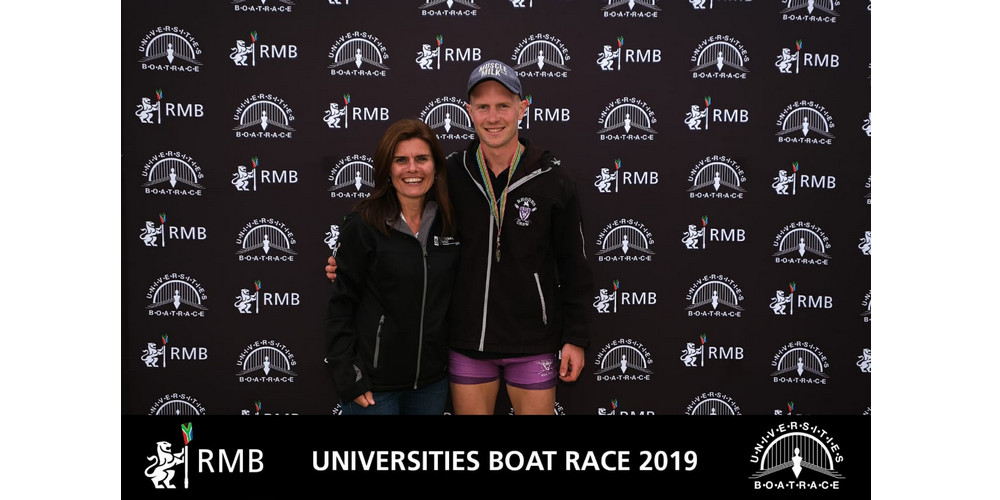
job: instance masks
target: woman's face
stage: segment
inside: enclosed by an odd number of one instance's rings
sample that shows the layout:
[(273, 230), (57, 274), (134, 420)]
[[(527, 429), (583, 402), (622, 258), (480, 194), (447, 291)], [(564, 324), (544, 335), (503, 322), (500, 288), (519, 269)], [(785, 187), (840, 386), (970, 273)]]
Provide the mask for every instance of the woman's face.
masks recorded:
[(417, 137), (398, 142), (392, 157), (391, 180), (400, 202), (404, 203), (407, 199), (423, 202), (425, 196), (434, 182), (435, 166), (432, 154), (429, 145)]

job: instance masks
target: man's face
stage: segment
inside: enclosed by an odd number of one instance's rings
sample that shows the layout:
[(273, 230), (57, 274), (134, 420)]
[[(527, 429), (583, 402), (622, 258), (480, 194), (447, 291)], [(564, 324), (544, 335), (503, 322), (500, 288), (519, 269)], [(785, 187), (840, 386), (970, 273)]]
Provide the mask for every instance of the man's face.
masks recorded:
[(483, 147), (498, 149), (510, 146), (517, 140), (517, 125), (527, 108), (528, 104), (527, 100), (522, 100), (497, 81), (488, 80), (477, 85), (470, 95), (470, 101), (467, 108)]

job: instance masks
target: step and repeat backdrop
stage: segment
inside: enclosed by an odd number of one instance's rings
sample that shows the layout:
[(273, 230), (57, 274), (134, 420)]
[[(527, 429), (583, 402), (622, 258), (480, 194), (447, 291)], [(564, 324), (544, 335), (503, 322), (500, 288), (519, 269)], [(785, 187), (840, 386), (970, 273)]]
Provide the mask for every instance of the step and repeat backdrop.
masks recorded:
[[(862, 0), (763, 0), (583, 1), (171, 0), (122, 4), (123, 413), (130, 415), (338, 414), (340, 407), (323, 365), (322, 326), (329, 283), (322, 270), (344, 215), (371, 191), (373, 150), (384, 129), (395, 120), (416, 116), (432, 126), (446, 152), (461, 150), (475, 134), (465, 107), (467, 74), (480, 62), (499, 58), (518, 70), (530, 107), (519, 125), (521, 135), (552, 151), (574, 178), (583, 201), (588, 252), (596, 280), (587, 364), (578, 382), (558, 385), (555, 413), (680, 415), (871, 414), (871, 191), (870, 2)], [(511, 412), (505, 399), (496, 412)]]

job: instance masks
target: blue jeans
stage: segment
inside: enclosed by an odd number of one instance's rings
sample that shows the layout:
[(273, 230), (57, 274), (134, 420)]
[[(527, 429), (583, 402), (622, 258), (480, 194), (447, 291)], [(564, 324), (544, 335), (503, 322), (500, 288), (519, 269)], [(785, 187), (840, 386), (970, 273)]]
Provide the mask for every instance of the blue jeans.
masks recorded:
[(342, 401), (342, 415), (443, 415), (447, 398), (449, 385), (447, 377), (439, 381), (415, 390), (387, 391), (373, 393), (375, 404), (364, 408), (353, 401)]

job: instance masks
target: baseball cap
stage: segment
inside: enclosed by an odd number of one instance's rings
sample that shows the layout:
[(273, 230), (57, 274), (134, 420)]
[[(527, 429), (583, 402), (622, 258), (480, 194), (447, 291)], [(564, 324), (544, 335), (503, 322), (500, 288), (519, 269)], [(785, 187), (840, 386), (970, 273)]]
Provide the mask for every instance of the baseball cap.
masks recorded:
[(521, 84), (515, 70), (506, 64), (497, 60), (490, 60), (483, 63), (473, 70), (469, 77), (467, 89), (467, 94), (470, 95), (474, 87), (480, 83), (487, 80), (494, 80), (500, 83), (510, 91), (518, 96), (522, 96), (522, 91)]

